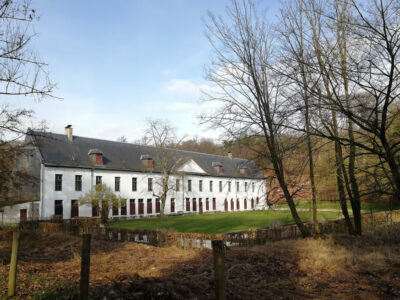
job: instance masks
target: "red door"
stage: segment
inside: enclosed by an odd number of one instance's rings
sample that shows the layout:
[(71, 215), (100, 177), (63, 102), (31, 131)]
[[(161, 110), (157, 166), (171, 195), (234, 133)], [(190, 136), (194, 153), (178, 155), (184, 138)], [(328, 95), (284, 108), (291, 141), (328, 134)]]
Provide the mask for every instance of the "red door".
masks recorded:
[(130, 199), (130, 215), (134, 215), (136, 214), (135, 207), (135, 199)]
[(118, 206), (113, 206), (112, 209), (112, 215), (114, 216), (118, 216), (119, 212), (118, 210)]
[(71, 200), (71, 218), (74, 218), (79, 216), (79, 205), (77, 200)]
[(127, 208), (126, 204), (127, 203), (121, 205), (121, 215), (127, 215)]
[(234, 209), (234, 201), (235, 200), (231, 199), (231, 211), (235, 210)]
[(251, 202), (251, 208), (254, 209), (254, 200), (252, 197)]
[(213, 203), (213, 209), (215, 212), (216, 208), (216, 198), (214, 198), (212, 199)]
[(152, 199), (147, 199), (147, 214), (152, 214)]
[(197, 211), (197, 207), (196, 200), (194, 197), (192, 200), (192, 207), (193, 211)]
[(173, 199), (171, 199), (171, 205), (170, 210), (171, 212), (175, 212), (175, 200)]
[(20, 221), (26, 221), (27, 219), (27, 209), (21, 209), (20, 212)]
[(200, 197), (199, 202), (199, 213), (202, 214), (203, 214), (203, 207), (202, 200)]
[(244, 209), (247, 210), (247, 199), (244, 199)]
[(238, 198), (236, 202), (237, 206), (237, 210), (240, 210), (240, 203)]
[(190, 201), (188, 197), (186, 200), (186, 211), (190, 211)]
[(206, 209), (208, 212), (209, 208), (209, 200), (210, 199), (206, 198)]
[(92, 217), (98, 217), (99, 215), (99, 205), (97, 204), (92, 204)]
[(225, 198), (224, 207), (225, 211), (228, 211), (228, 202)]
[(259, 198), (257, 196), (256, 201), (257, 206), (259, 203)]
[(139, 199), (139, 204), (138, 211), (140, 215), (143, 215), (144, 213), (144, 206), (143, 199)]
[(160, 199), (156, 199), (156, 213), (160, 213)]

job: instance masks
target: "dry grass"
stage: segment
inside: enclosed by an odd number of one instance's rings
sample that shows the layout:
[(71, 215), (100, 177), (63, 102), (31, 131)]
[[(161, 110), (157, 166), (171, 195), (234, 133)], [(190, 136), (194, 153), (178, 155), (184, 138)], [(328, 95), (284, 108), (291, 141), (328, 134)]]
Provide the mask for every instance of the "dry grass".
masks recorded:
[[(228, 298), (247, 299), (330, 299), (369, 299), (400, 298), (400, 238), (388, 235), (368, 235), (362, 238), (343, 235), (333, 235), (320, 240), (304, 239), (282, 241), (251, 248), (231, 249), (227, 251), (228, 289)], [(92, 241), (91, 272), (91, 296), (96, 299), (106, 296), (110, 299), (121, 297), (125, 299), (147, 298), (160, 299), (208, 299), (213, 297), (212, 253), (208, 250), (184, 250), (176, 248), (158, 248), (141, 244)], [(20, 299), (28, 299), (40, 294), (45, 299), (55, 299), (62, 296), (66, 299), (78, 299), (77, 291), (80, 269), (80, 252), (81, 242), (79, 238), (57, 234), (22, 234), (18, 278), (18, 291)], [(0, 297), (6, 293), (6, 281), (7, 277), (11, 235), (9, 231), (0, 231), (0, 258), (5, 262), (0, 267)]]

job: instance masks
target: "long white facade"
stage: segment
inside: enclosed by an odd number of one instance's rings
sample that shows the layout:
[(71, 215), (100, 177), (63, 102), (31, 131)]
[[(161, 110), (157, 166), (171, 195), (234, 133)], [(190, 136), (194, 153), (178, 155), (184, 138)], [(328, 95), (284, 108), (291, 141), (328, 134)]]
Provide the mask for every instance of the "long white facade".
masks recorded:
[[(105, 170), (97, 170), (45, 167), (44, 175), (42, 183), (42, 198), (39, 215), (44, 219), (51, 218), (55, 215), (55, 200), (61, 200), (63, 207), (63, 219), (71, 219), (71, 203), (92, 189), (96, 183), (96, 177), (101, 175), (101, 182), (110, 188), (118, 196), (126, 200), (126, 213), (119, 206), (117, 216), (110, 208), (109, 217), (114, 218), (134, 218), (158, 215), (156, 200), (161, 188), (158, 184), (162, 179), (162, 175), (154, 173), (124, 172)], [(176, 180), (179, 179), (179, 187), (172, 189), (168, 192), (164, 211), (165, 215), (172, 214), (200, 213), (200, 201), (202, 205), (202, 213), (225, 211), (225, 199), (228, 203), (228, 211), (241, 211), (255, 209), (258, 204), (265, 202), (265, 180), (227, 178), (189, 175), (181, 176), (171, 175), (170, 180), (170, 186), (176, 185)], [(92, 208), (90, 204), (79, 204), (79, 216), (86, 217), (92, 217)], [(82, 191), (75, 191), (75, 175), (82, 176)], [(55, 191), (56, 175), (62, 175), (62, 191)], [(115, 177), (120, 177), (120, 191), (115, 191)], [(132, 191), (132, 178), (136, 178), (136, 191)], [(149, 191), (149, 178), (152, 178), (153, 191)], [(143, 203), (143, 212), (139, 213), (139, 202)], [(151, 202), (151, 212), (147, 208)], [(171, 212), (171, 199), (174, 204)], [(239, 184), (239, 191), (236, 190)], [(212, 186), (210, 191), (210, 181)], [(232, 200), (234, 205), (232, 210)], [(202, 187), (200, 192), (200, 184)]]
[[(22, 220), (37, 219), (47, 220), (54, 218), (68, 219), (78, 217), (98, 217), (99, 209), (90, 203), (79, 203), (79, 199), (94, 188), (98, 182), (108, 186), (117, 197), (125, 200), (117, 207), (110, 208), (109, 218), (136, 218), (156, 216), (160, 213), (161, 207), (160, 198), (164, 171), (156, 148), (153, 147), (73, 136), (71, 127), (66, 127), (66, 135), (47, 133), (47, 134), (31, 132), (27, 135), (28, 142), (36, 145), (34, 155), (29, 156), (30, 169), (37, 179), (38, 189), (30, 199), (33, 201), (0, 208), (0, 223), (16, 223)], [(170, 173), (167, 196), (164, 211), (165, 215), (210, 213), (228, 211), (243, 211), (261, 208), (265, 202), (266, 182), (253, 162), (242, 159), (166, 148), (175, 160), (168, 161)]]

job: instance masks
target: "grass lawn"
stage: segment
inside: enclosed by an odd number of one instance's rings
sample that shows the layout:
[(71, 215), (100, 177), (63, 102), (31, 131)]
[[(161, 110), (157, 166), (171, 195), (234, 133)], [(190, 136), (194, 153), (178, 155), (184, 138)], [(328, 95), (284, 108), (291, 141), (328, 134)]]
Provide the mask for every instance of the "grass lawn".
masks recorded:
[[(386, 204), (364, 204), (366, 203), (361, 204), (361, 210), (366, 210), (381, 211), (390, 209), (390, 207)], [(335, 202), (327, 201), (323, 201), (325, 202), (317, 202), (317, 208), (322, 209), (336, 209), (341, 210), (341, 209), (339, 201)], [(299, 201), (295, 201), (297, 209), (298, 208), (312, 209), (311, 199), (304, 199)], [(287, 208), (288, 208), (288, 204), (279, 204), (278, 207)], [(350, 210), (351, 210), (351, 206), (350, 202), (347, 202), (348, 208)]]
[[(268, 210), (264, 211), (254, 211), (208, 214), (199, 215), (179, 216), (165, 217), (164, 219), (156, 218), (152, 218), (129, 220), (117, 221), (109, 223), (110, 228), (120, 228), (143, 229), (151, 230), (160, 229), (164, 229), (182, 232), (205, 233), (223, 233), (232, 232), (269, 226), (271, 221), (276, 220), (282, 224), (293, 223), (293, 220), (289, 211), (277, 211)], [(318, 215), (326, 219), (335, 219), (342, 215), (335, 212), (319, 212)], [(298, 212), (303, 221), (307, 221), (311, 219), (311, 212)]]

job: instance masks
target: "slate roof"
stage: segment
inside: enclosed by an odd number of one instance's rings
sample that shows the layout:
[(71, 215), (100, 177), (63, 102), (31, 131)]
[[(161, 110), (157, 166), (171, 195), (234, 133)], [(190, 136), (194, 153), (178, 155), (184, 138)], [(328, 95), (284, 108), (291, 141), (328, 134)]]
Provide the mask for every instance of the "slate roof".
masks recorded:
[[(160, 169), (157, 160), (157, 150), (155, 147), (90, 138), (77, 136), (73, 136), (73, 140), (69, 141), (66, 135), (62, 134), (37, 132), (30, 130), (27, 134), (27, 139), (32, 140), (34, 144), (38, 147), (41, 157), (43, 163), (48, 166), (56, 166), (82, 168), (90, 168), (112, 170), (122, 170), (140, 172), (145, 172), (141, 158), (142, 154), (152, 156), (154, 163), (153, 173), (159, 173)], [(248, 160), (223, 156), (187, 151), (172, 149), (168, 149), (172, 157), (178, 158), (182, 162), (192, 159), (208, 173), (204, 176), (227, 177), (264, 178), (254, 162)], [(88, 154), (91, 149), (100, 150), (103, 154), (103, 159), (104, 165), (98, 166), (94, 166)], [(223, 173), (219, 174), (217, 169), (212, 166), (216, 162), (222, 163), (223, 169)], [(240, 174), (240, 168), (247, 168), (247, 175)], [(175, 159), (171, 165), (178, 161)]]

